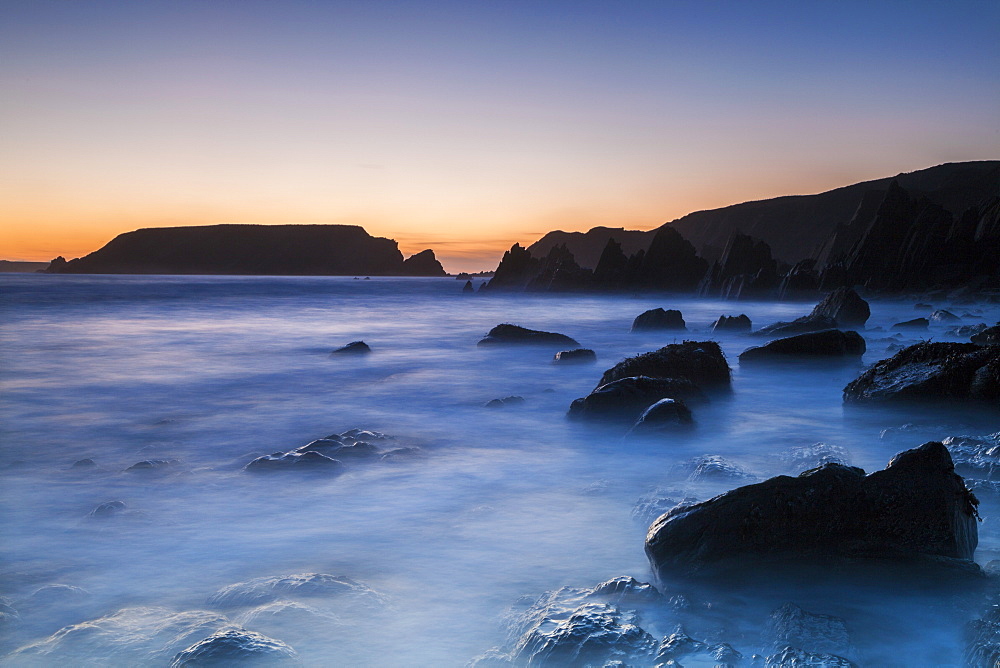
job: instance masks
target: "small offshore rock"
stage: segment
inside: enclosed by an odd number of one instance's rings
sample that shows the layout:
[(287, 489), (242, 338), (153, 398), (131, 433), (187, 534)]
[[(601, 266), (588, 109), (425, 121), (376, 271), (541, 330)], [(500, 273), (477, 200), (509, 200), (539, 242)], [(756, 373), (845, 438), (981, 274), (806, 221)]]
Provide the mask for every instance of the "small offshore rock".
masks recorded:
[(484, 338), (479, 341), (477, 345), (519, 345), (523, 344), (532, 345), (569, 345), (579, 347), (579, 343), (570, 337), (561, 334), (528, 329), (520, 326), (509, 324), (501, 324), (492, 328)]
[(674, 431), (678, 428), (690, 426), (694, 422), (691, 411), (682, 401), (670, 398), (664, 398), (646, 408), (630, 430), (630, 434), (653, 434)]
[(687, 379), (701, 388), (710, 389), (729, 389), (731, 380), (731, 373), (725, 357), (718, 343), (714, 341), (685, 341), (679, 344), (671, 344), (657, 350), (628, 358), (605, 371), (597, 387), (599, 387), (623, 378), (643, 376), (661, 378)]
[(788, 470), (796, 475), (801, 472), (819, 467), (823, 465), (832, 463), (836, 464), (849, 465), (850, 459), (848, 452), (844, 447), (820, 442), (809, 446), (799, 446), (791, 448), (780, 455), (780, 459), (788, 464)]
[(125, 510), (126, 506), (125, 502), (118, 500), (101, 503), (88, 513), (89, 517), (101, 519), (109, 518)]
[(633, 505), (631, 512), (632, 520), (646, 528), (657, 518), (679, 507), (693, 505), (698, 502), (697, 498), (684, 495), (678, 492), (664, 492), (655, 490), (637, 500)]
[(125, 472), (143, 472), (157, 470), (161, 470), (170, 466), (176, 463), (176, 460), (171, 460), (151, 459), (141, 461), (134, 464), (125, 469)]
[(722, 315), (711, 325), (711, 333), (724, 332), (750, 332), (752, 328), (752, 321), (747, 315), (742, 314), (738, 316), (730, 316)]
[(372, 352), (371, 349), (364, 341), (358, 340), (349, 343), (331, 352), (331, 355), (364, 355)]
[(72, 464), (72, 468), (78, 469), (91, 468), (97, 466), (93, 459), (87, 458), (78, 460)]
[(985, 346), (993, 346), (1000, 345), (1000, 325), (996, 325), (985, 329), (971, 336), (971, 342), (978, 345)]
[(945, 325), (953, 323), (961, 322), (961, 318), (946, 310), (935, 310), (929, 317), (929, 322), (940, 325)]
[(837, 328), (837, 322), (831, 317), (824, 315), (814, 315), (810, 314), (796, 319), (790, 322), (778, 322), (760, 329), (756, 334), (767, 336), (780, 337)]
[(738, 356), (741, 364), (763, 361), (776, 361), (797, 358), (846, 358), (859, 357), (867, 351), (864, 339), (857, 332), (833, 329), (801, 334), (774, 340), (762, 346), (751, 347)]
[(467, 280), (463, 288), (463, 293), (474, 293), (475, 289), (471, 280)]
[(686, 466), (690, 471), (688, 479), (693, 482), (721, 482), (730, 483), (736, 481), (748, 482), (757, 479), (750, 471), (718, 455), (704, 455), (688, 461)]
[(243, 470), (252, 473), (290, 470), (303, 471), (320, 471), (326, 474), (338, 475), (343, 472), (345, 468), (342, 462), (315, 451), (297, 452), (279, 452), (259, 457), (247, 464)]
[(170, 668), (178, 668), (212, 666), (301, 666), (294, 649), (282, 642), (257, 633), (240, 628), (231, 628), (219, 631), (176, 654), (170, 664)]
[(837, 327), (863, 327), (869, 318), (871, 313), (869, 304), (850, 287), (840, 287), (825, 296), (811, 312), (810, 317), (825, 317), (830, 318), (835, 322)]
[(648, 331), (665, 330), (686, 331), (686, 324), (679, 310), (665, 310), (662, 308), (656, 308), (644, 312), (635, 318), (632, 324), (631, 331)]
[(693, 401), (705, 401), (704, 393), (689, 380), (676, 378), (652, 378), (644, 376), (622, 378), (600, 386), (585, 397), (574, 400), (569, 407), (568, 416), (573, 419), (633, 422), (640, 417), (646, 409), (661, 399), (673, 399)]
[(929, 325), (929, 320), (926, 318), (918, 318), (897, 323), (892, 326), (892, 330), (926, 330)]
[(597, 358), (595, 351), (583, 348), (577, 348), (577, 349), (562, 351), (556, 353), (554, 357), (554, 362), (562, 364), (570, 364), (591, 363), (596, 362)]
[(489, 408), (508, 408), (514, 406), (522, 405), (526, 402), (523, 397), (514, 395), (502, 398), (493, 399), (484, 404), (484, 407)]
[(387, 462), (391, 462), (415, 458), (423, 456), (424, 452), (421, 448), (411, 446), (392, 449), (385, 452), (380, 456), (380, 461)]
[(946, 335), (964, 338), (969, 338), (986, 330), (988, 326), (984, 323), (979, 323), (972, 325), (964, 325), (952, 328), (945, 332)]

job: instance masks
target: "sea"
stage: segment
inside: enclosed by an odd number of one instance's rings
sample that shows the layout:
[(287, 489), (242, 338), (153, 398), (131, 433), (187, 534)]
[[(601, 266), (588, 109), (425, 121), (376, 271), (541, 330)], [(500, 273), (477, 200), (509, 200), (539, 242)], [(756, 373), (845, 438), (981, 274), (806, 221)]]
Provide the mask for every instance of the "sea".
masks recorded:
[[(872, 300), (863, 359), (835, 366), (740, 367), (738, 353), (764, 340), (748, 334), (712, 334), (718, 316), (747, 314), (756, 327), (808, 314), (813, 303), (734, 301), (659, 294), (585, 295), (465, 293), (453, 278), (1, 275), (0, 286), (0, 666), (168, 666), (175, 654), (221, 628), (241, 627), (285, 643), (309, 666), (465, 666), (491, 648), (511, 649), (504, 625), (512, 605), (564, 587), (586, 588), (621, 575), (649, 583), (653, 577), (642, 546), (651, 517), (640, 505), (659, 496), (705, 500), (734, 487), (797, 471), (802, 453), (819, 444), (868, 472), (883, 468), (894, 454), (933, 439), (1000, 432), (1000, 419), (973, 406), (861, 409), (844, 406), (841, 391), (867, 366), (920, 339), (959, 340), (939, 325), (920, 332), (892, 332), (892, 324), (930, 313), (912, 300)], [(694, 408), (694, 428), (645, 440), (626, 437), (621, 426), (573, 422), (565, 417), (570, 403), (594, 389), (603, 371), (629, 356), (685, 340), (718, 340), (733, 370), (732, 393)], [(859, 665), (962, 665), (964, 625), (982, 611), (949, 603), (932, 615), (914, 615), (904, 598), (867, 599), (811, 601), (811, 612), (841, 616), (859, 632)], [(281, 470), (256, 475), (243, 468), (261, 455), (284, 452), (350, 429), (366, 430), (381, 455), (347, 461), (340, 475)], [(596, 364), (556, 365), (551, 346), (477, 346), (479, 339), (500, 322), (565, 334), (596, 352)], [(350, 596), (300, 588), (284, 599), (274, 580), (301, 574), (327, 574), (349, 583)], [(1000, 556), (1000, 507), (985, 500), (976, 560), (984, 565)], [(630, 332), (634, 317), (656, 306), (682, 311), (687, 332)], [(967, 324), (1000, 320), (1000, 304), (940, 299), (929, 306), (947, 309)], [(261, 596), (241, 607), (218, 605), (219, 592), (241, 583)], [(748, 658), (757, 651), (751, 618), (727, 641)], [(330, 355), (333, 350), (361, 339), (372, 349), (366, 356)], [(884, 637), (870, 631), (870, 619), (894, 618)], [(700, 477), (693, 473), (705, 461), (722, 474)], [(646, 628), (659, 639), (676, 629)]]

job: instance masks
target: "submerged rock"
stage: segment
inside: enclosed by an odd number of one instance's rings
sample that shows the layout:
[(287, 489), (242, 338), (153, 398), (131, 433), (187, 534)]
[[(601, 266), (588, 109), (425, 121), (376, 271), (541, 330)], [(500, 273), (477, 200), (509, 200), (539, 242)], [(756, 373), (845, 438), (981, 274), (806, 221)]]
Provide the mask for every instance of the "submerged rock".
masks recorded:
[(940, 325), (945, 325), (953, 323), (961, 322), (961, 318), (946, 310), (935, 310), (929, 317), (929, 322)]
[(955, 436), (945, 438), (942, 442), (948, 449), (953, 459), (956, 469), (961, 475), (987, 481), (1000, 481), (1000, 432), (985, 437)]
[(170, 664), (170, 668), (178, 668), (208, 666), (218, 667), (231, 666), (300, 666), (295, 650), (282, 642), (257, 633), (240, 628), (231, 628), (219, 631), (176, 654)]
[(844, 620), (838, 617), (807, 612), (793, 603), (787, 603), (772, 613), (764, 629), (764, 640), (770, 651), (780, 653), (784, 648), (792, 647), (816, 653), (827, 653), (841, 655), (851, 655), (854, 651), (850, 635)]
[(569, 345), (579, 347), (579, 342), (563, 334), (533, 330), (510, 324), (500, 324), (491, 329), (485, 337), (479, 341), (478, 345), (513, 345), (522, 344), (553, 345)]
[(596, 362), (597, 357), (594, 350), (582, 348), (576, 349), (557, 352), (554, 357), (554, 362), (561, 364), (570, 364), (591, 363)]
[(657, 378), (667, 378), (686, 379), (700, 387), (708, 389), (729, 387), (731, 378), (729, 367), (718, 343), (713, 341), (685, 341), (679, 344), (671, 344), (654, 351), (627, 358), (604, 373), (598, 385), (599, 387), (623, 378), (642, 376)]
[(689, 471), (688, 480), (694, 482), (721, 483), (746, 482), (757, 479), (751, 472), (719, 455), (705, 455), (691, 459), (681, 467)]
[(926, 330), (929, 325), (929, 320), (926, 318), (917, 318), (897, 323), (892, 326), (892, 330)]
[(856, 358), (864, 354), (866, 350), (865, 340), (857, 332), (832, 329), (802, 334), (774, 340), (762, 346), (751, 347), (738, 356), (741, 364), (763, 361), (777, 361), (798, 358)]
[(364, 355), (372, 352), (370, 347), (363, 341), (360, 340), (351, 342), (342, 347), (332, 351), (331, 355)]
[(891, 358), (878, 362), (844, 388), (844, 401), (854, 403), (913, 400), (970, 399), (982, 400), (995, 404), (1000, 400), (1000, 347), (981, 347), (971, 343), (923, 342), (903, 349)]
[(92, 510), (88, 515), (89, 517), (101, 519), (109, 518), (126, 509), (126, 504), (122, 501), (108, 501), (100, 504)]
[(134, 464), (125, 469), (125, 472), (145, 472), (162, 470), (177, 463), (176, 460), (149, 459), (141, 461)]
[(686, 331), (686, 324), (679, 310), (665, 310), (661, 308), (656, 308), (644, 312), (635, 318), (632, 324), (631, 331), (677, 330), (682, 331)]
[(522, 405), (525, 403), (524, 397), (513, 395), (503, 398), (493, 399), (485, 403), (483, 407), (490, 408), (501, 408)]
[(786, 647), (766, 658), (763, 665), (766, 668), (857, 668), (856, 664), (845, 658), (830, 654), (808, 652), (794, 647)]
[(846, 449), (841, 446), (828, 444), (820, 442), (809, 446), (799, 446), (791, 448), (780, 455), (780, 459), (788, 464), (788, 470), (797, 473), (832, 463), (836, 464), (849, 465), (851, 459)]
[(620, 421), (632, 422), (639, 418), (648, 407), (663, 399), (689, 400), (697, 402), (705, 400), (704, 394), (690, 380), (673, 378), (652, 378), (644, 376), (622, 378), (601, 386), (593, 391), (586, 397), (576, 399), (570, 405), (568, 416), (574, 419)]
[(660, 642), (655, 659), (656, 665), (677, 666), (711, 666), (715, 668), (734, 668), (742, 663), (743, 656), (728, 644), (724, 643), (710, 644), (696, 640), (688, 635), (682, 630), (678, 630)]
[(630, 430), (629, 434), (642, 435), (648, 435), (674, 431), (679, 428), (688, 427), (694, 423), (691, 411), (682, 401), (670, 398), (664, 398), (646, 408)]
[(342, 462), (315, 451), (294, 452), (279, 452), (259, 457), (247, 464), (242, 470), (253, 473), (291, 470), (302, 471), (315, 471), (327, 474), (338, 475), (344, 472), (345, 468)]
[(697, 498), (685, 495), (680, 492), (673, 491), (667, 492), (656, 490), (637, 500), (633, 505), (631, 512), (632, 520), (646, 528), (657, 518), (672, 510), (684, 506), (693, 505), (698, 502)]
[(956, 474), (946, 447), (937, 441), (897, 454), (885, 469), (866, 476), (862, 469), (830, 463), (794, 477), (779, 476), (760, 483), (737, 488), (703, 503), (668, 513), (651, 525), (646, 541), (646, 555), (658, 577), (783, 564), (789, 562), (805, 564), (839, 558), (904, 559), (928, 556), (971, 561), (978, 541), (976, 499), (966, 488), (962, 478)]
[(256, 606), (291, 597), (313, 597), (334, 598), (360, 604), (366, 607), (379, 608), (385, 605), (385, 597), (363, 583), (344, 576), (312, 573), (300, 573), (283, 576), (263, 577), (226, 586), (219, 590), (208, 599), (208, 605), (221, 608)]
[(809, 317), (823, 317), (832, 319), (837, 327), (863, 327), (869, 318), (871, 313), (869, 304), (850, 287), (840, 287), (825, 296), (813, 310)]
[(711, 325), (711, 333), (724, 332), (750, 332), (752, 328), (752, 321), (747, 315), (742, 314), (738, 316), (728, 316), (722, 315)]
[(96, 467), (96, 462), (92, 459), (87, 458), (75, 461), (72, 465), (72, 468), (77, 469), (87, 469), (91, 468)]

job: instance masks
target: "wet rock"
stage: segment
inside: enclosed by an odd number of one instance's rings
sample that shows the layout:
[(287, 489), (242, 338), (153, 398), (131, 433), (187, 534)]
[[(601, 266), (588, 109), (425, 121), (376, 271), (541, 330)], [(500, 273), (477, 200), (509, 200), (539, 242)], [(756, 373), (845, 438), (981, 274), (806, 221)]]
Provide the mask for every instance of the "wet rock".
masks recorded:
[(738, 356), (741, 364), (765, 361), (775, 361), (806, 358), (856, 358), (864, 354), (866, 350), (865, 340), (856, 332), (833, 329), (803, 334), (774, 340), (762, 346), (751, 347)]
[(173, 460), (151, 459), (141, 461), (134, 464), (125, 469), (125, 472), (139, 472), (160, 471), (169, 467), (177, 462)]
[(351, 342), (331, 352), (331, 355), (364, 355), (372, 352), (370, 347), (363, 341), (360, 340)]
[(632, 520), (644, 527), (648, 527), (654, 520), (666, 513), (679, 507), (692, 505), (698, 502), (697, 498), (683, 495), (683, 493), (673, 491), (669, 492), (656, 490), (645, 495), (636, 501), (632, 508), (631, 515)]
[(793, 603), (787, 603), (772, 613), (764, 629), (764, 640), (770, 652), (780, 652), (787, 647), (793, 647), (816, 653), (828, 653), (848, 656), (854, 653), (851, 638), (844, 620), (838, 617), (808, 612)]
[(642, 435), (647, 435), (675, 431), (679, 428), (687, 427), (693, 424), (693, 418), (690, 410), (682, 401), (668, 398), (660, 400), (646, 408), (630, 430), (629, 434)]
[(710, 644), (694, 639), (679, 629), (659, 643), (655, 661), (656, 665), (677, 666), (711, 666), (715, 668), (734, 668), (742, 663), (743, 655), (726, 643)]
[(836, 328), (838, 323), (830, 316), (809, 314), (789, 322), (778, 322), (760, 329), (756, 334), (773, 337), (781, 337)]
[(125, 510), (127, 505), (122, 501), (110, 501), (99, 504), (87, 515), (93, 518), (104, 519), (112, 517)]
[(820, 442), (809, 446), (800, 446), (792, 448), (780, 455), (780, 459), (788, 464), (788, 469), (796, 475), (800, 472), (819, 467), (825, 464), (836, 464), (849, 465), (850, 459), (847, 450), (841, 446), (828, 444)]
[(728, 316), (722, 315), (711, 325), (711, 333), (724, 332), (750, 332), (752, 328), (752, 321), (747, 315), (742, 314), (738, 316)]
[(579, 347), (579, 342), (563, 334), (533, 330), (510, 324), (500, 324), (491, 329), (485, 337), (479, 341), (478, 345), (517, 345), (521, 344), (538, 345), (569, 345)]
[(844, 388), (844, 401), (851, 403), (871, 403), (889, 401), (930, 401), (946, 399), (958, 400), (977, 399), (995, 404), (1000, 398), (1000, 347), (981, 347), (971, 343), (923, 342), (906, 348), (888, 359), (878, 362)]
[(1000, 664), (1000, 605), (991, 605), (982, 617), (969, 623), (966, 631), (967, 643), (964, 655), (965, 665), (971, 668), (991, 668)]
[(576, 399), (570, 405), (568, 416), (573, 419), (633, 422), (639, 418), (648, 407), (663, 399), (673, 399), (696, 402), (705, 400), (704, 394), (690, 380), (674, 378), (652, 378), (644, 376), (622, 378), (601, 386), (593, 391), (586, 397)]
[(929, 317), (930, 324), (945, 325), (961, 322), (961, 318), (946, 310), (935, 310)]
[(947, 448), (953, 459), (957, 472), (964, 476), (989, 481), (1000, 481), (1000, 431), (999, 433), (983, 437), (953, 436), (945, 438), (942, 442)]
[(85, 469), (92, 468), (96, 466), (96, 464), (93, 459), (87, 458), (76, 461), (73, 463), (72, 468), (77, 469)]
[(718, 343), (713, 341), (685, 341), (680, 344), (671, 344), (657, 350), (626, 359), (604, 372), (598, 387), (623, 378), (642, 376), (657, 378), (686, 379), (704, 389), (730, 388), (730, 369)]
[(750, 471), (718, 455), (704, 455), (688, 461), (684, 466), (689, 471), (688, 480), (695, 482), (719, 483), (747, 482), (757, 479)]
[(892, 330), (926, 330), (929, 325), (929, 320), (926, 318), (917, 318), (897, 323), (892, 326)]
[(554, 357), (554, 362), (561, 364), (569, 364), (592, 363), (597, 361), (596, 352), (590, 349), (579, 348), (577, 349), (569, 350), (557, 352)]
[(937, 441), (897, 454), (885, 469), (866, 476), (862, 469), (830, 463), (794, 477), (779, 476), (757, 484), (738, 488), (697, 505), (668, 513), (651, 525), (646, 541), (646, 555), (658, 577), (762, 566), (776, 566), (790, 561), (805, 565), (840, 558), (909, 559), (927, 556), (971, 561), (978, 541), (976, 500), (956, 473), (946, 447)]
[(993, 346), (1000, 345), (1000, 324), (992, 327), (987, 328), (982, 331), (971, 336), (971, 342), (978, 345), (985, 346)]
[(328, 475), (338, 475), (344, 472), (345, 468), (342, 462), (315, 451), (297, 452), (279, 452), (259, 457), (247, 464), (243, 470), (254, 473), (295, 470), (296, 471), (306, 471), (321, 472)]
[(847, 287), (840, 287), (825, 296), (811, 313), (809, 317), (823, 317), (832, 319), (838, 327), (863, 327), (870, 316), (870, 305), (851, 288)]
[(686, 324), (679, 310), (665, 310), (661, 308), (656, 308), (644, 312), (635, 318), (632, 324), (631, 331), (635, 332), (640, 331), (673, 330), (682, 331), (686, 331)]
[(313, 650), (321, 651), (340, 639), (349, 639), (356, 630), (337, 615), (327, 610), (294, 601), (281, 600), (254, 608), (234, 619), (241, 627), (275, 638), (280, 638), (294, 647), (306, 657)]
[(944, 334), (957, 337), (967, 338), (971, 337), (984, 331), (987, 327), (985, 323), (978, 323), (973, 325), (964, 325), (947, 330)]
[(403, 461), (423, 456), (424, 452), (421, 448), (411, 446), (392, 449), (385, 452), (380, 456), (380, 461), (387, 462)]
[(339, 601), (345, 601), (371, 608), (382, 608), (386, 601), (385, 597), (363, 583), (344, 576), (312, 573), (300, 573), (284, 576), (263, 577), (226, 586), (219, 590), (208, 599), (208, 605), (220, 608), (258, 606), (289, 597), (335, 598)]
[(176, 653), (222, 628), (230, 626), (230, 621), (220, 614), (203, 611), (176, 612), (156, 607), (124, 608), (110, 615), (67, 626), (46, 638), (21, 648), (4, 658), (12, 665), (64, 665), (83, 668), (103, 668), (110, 666), (166, 665)]
[(377, 446), (365, 441), (338, 440), (327, 438), (316, 440), (293, 451), (300, 454), (315, 452), (336, 460), (372, 459), (380, 455), (381, 451)]
[(170, 664), (170, 668), (178, 668), (208, 666), (218, 667), (231, 666), (301, 666), (294, 649), (282, 642), (254, 632), (239, 628), (231, 628), (219, 631), (176, 654)]
[(486, 403), (483, 407), (490, 408), (502, 408), (523, 405), (525, 401), (523, 397), (514, 395), (503, 398), (493, 399)]
[(835, 655), (809, 652), (793, 647), (787, 647), (766, 658), (763, 665), (766, 668), (857, 668), (856, 664), (842, 657)]

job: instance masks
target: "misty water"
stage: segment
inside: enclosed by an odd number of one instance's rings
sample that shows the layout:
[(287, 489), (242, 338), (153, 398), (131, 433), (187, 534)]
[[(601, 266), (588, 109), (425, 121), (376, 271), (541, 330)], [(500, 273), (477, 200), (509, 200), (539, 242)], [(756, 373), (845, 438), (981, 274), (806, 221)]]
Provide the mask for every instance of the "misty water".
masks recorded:
[[(516, 599), (567, 586), (588, 587), (621, 574), (651, 581), (642, 543), (648, 523), (633, 520), (633, 505), (655, 491), (703, 500), (749, 481), (796, 472), (790, 451), (820, 442), (845, 449), (851, 464), (872, 471), (882, 468), (895, 453), (948, 435), (996, 433), (999, 421), (970, 407), (860, 410), (843, 407), (841, 391), (868, 364), (889, 356), (889, 344), (948, 339), (943, 327), (891, 339), (890, 324), (922, 315), (911, 301), (873, 301), (862, 364), (739, 368), (737, 354), (762, 340), (748, 335), (711, 336), (709, 326), (719, 315), (747, 313), (756, 327), (806, 314), (813, 304), (738, 302), (664, 296), (467, 295), (453, 279), (61, 276), (8, 275), (0, 278), (0, 485), (2, 545), (0, 593), (18, 616), (0, 629), (0, 650), (7, 665), (169, 665), (172, 655), (228, 621), (289, 643), (306, 665), (461, 666), (504, 640), (499, 618)], [(622, 429), (570, 422), (564, 417), (570, 402), (593, 389), (603, 370), (630, 355), (687, 339), (720, 341), (733, 370), (733, 393), (695, 408), (696, 427), (689, 432), (640, 441), (622, 439)], [(901, 595), (811, 599), (808, 610), (845, 616), (875, 665), (961, 665), (962, 625), (981, 611), (950, 604), (949, 614), (924, 614)], [(208, 599), (226, 585), (300, 572), (351, 577), (379, 593), (370, 600), (314, 597), (296, 618), (247, 621), (248, 608), (213, 608)], [(241, 468), (259, 455), (288, 450), (356, 427), (394, 437), (376, 444), (380, 449), (420, 448), (383, 459), (347, 462), (347, 472), (337, 477), (286, 471), (254, 476)], [(491, 326), (505, 322), (569, 335), (598, 354), (596, 365), (553, 365), (554, 348), (476, 346)], [(633, 317), (654, 306), (682, 310), (688, 333), (629, 333)], [(192, 640), (175, 629), (148, 642), (140, 638), (156, 620), (191, 611), (208, 611), (206, 631)], [(690, 459), (714, 454), (749, 472), (743, 479), (690, 480)], [(996, 504), (985, 498), (977, 561), (984, 564), (1000, 555)], [(1000, 319), (1000, 305), (940, 303), (970, 324)], [(117, 623), (137, 635), (59, 631), (124, 610)], [(364, 357), (330, 357), (331, 350), (360, 338), (374, 350)], [(756, 651), (742, 622), (730, 621), (733, 645), (746, 655)], [(886, 628), (910, 628), (907, 638), (878, 636), (871, 619), (894, 619)], [(122, 501), (125, 508), (104, 518), (89, 515), (100, 503)], [(520, 395), (524, 403), (486, 409), (488, 400)], [(784, 592), (759, 606), (764, 614), (796, 595)], [(125, 470), (148, 459), (168, 462), (150, 469)], [(749, 628), (759, 612), (750, 604), (743, 611)], [(913, 650), (908, 659), (897, 655), (900, 645)]]

